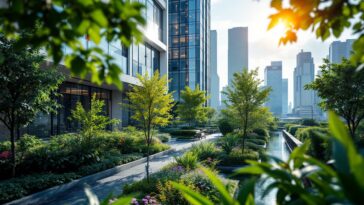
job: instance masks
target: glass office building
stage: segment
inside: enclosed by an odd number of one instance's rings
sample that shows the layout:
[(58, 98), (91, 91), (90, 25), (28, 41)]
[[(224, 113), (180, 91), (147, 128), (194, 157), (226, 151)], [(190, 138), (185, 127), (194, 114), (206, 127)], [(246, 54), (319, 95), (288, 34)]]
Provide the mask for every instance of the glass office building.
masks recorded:
[[(76, 107), (77, 101), (81, 103), (87, 111), (90, 108), (92, 95), (94, 95), (105, 102), (104, 114), (112, 118), (120, 119), (121, 123), (117, 127), (119, 128), (133, 124), (131, 117), (131, 113), (126, 106), (121, 106), (121, 103), (125, 104), (129, 103), (127, 92), (130, 91), (132, 85), (138, 85), (137, 74), (143, 75), (148, 72), (150, 74), (157, 70), (162, 74), (169, 74), (167, 69), (168, 63), (167, 45), (168, 39), (167, 31), (168, 19), (168, 6), (166, 0), (134, 0), (145, 4), (143, 15), (147, 22), (146, 26), (141, 29), (144, 35), (143, 43), (138, 44), (134, 44), (129, 47), (123, 46), (120, 41), (108, 42), (103, 38), (98, 46), (94, 44), (86, 37), (81, 40), (84, 47), (91, 47), (96, 46), (102, 49), (106, 53), (114, 57), (114, 62), (123, 69), (123, 73), (120, 77), (123, 84), (122, 92), (112, 85), (97, 85), (92, 83), (90, 78), (82, 79), (69, 76), (69, 72), (64, 66), (60, 65), (59, 70), (66, 75), (66, 79), (59, 89), (60, 96), (58, 100), (61, 107), (56, 114), (40, 114), (25, 130), (25, 132), (42, 137), (76, 131), (79, 126), (70, 120), (71, 111)], [(5, 136), (7, 135), (0, 124), (0, 135)], [(44, 67), (52, 66), (52, 62), (46, 61)], [(64, 53), (71, 53), (70, 49), (64, 48)]]
[(209, 91), (209, 87), (210, 47), (210, 0), (169, 0), (169, 58), (168, 56), (169, 63), (168, 70), (170, 82), (169, 89), (173, 93), (175, 100), (180, 100), (180, 93), (187, 85), (193, 89), (195, 89), (199, 85), (201, 90)]

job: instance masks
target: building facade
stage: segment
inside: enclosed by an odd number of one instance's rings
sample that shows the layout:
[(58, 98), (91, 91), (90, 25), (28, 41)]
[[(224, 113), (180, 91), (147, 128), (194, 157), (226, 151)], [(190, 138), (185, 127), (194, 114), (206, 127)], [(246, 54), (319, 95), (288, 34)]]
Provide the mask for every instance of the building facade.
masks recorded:
[[(66, 76), (66, 80), (59, 88), (60, 96), (58, 100), (61, 107), (56, 114), (47, 115), (41, 113), (34, 122), (27, 127), (24, 131), (28, 133), (43, 137), (69, 132), (73, 132), (78, 128), (78, 124), (69, 120), (72, 110), (76, 107), (76, 103), (80, 102), (86, 109), (90, 109), (91, 98), (95, 95), (97, 99), (105, 101), (104, 114), (111, 118), (120, 119), (121, 123), (116, 127), (120, 128), (134, 123), (130, 119), (131, 113), (126, 106), (120, 104), (128, 104), (128, 99), (126, 93), (130, 90), (132, 85), (140, 84), (135, 75), (139, 74), (152, 73), (157, 70), (163, 75), (168, 73), (168, 54), (167, 56), (168, 36), (167, 26), (168, 24), (168, 6), (166, 0), (138, 0), (146, 5), (143, 15), (147, 21), (146, 27), (141, 28), (144, 34), (144, 41), (138, 45), (134, 44), (129, 47), (123, 46), (120, 41), (112, 42), (102, 41), (99, 46), (107, 53), (113, 56), (115, 62), (122, 68), (123, 73), (120, 77), (123, 84), (123, 90), (121, 91), (114, 86), (105, 84), (100, 86), (92, 83), (90, 79), (80, 79), (75, 77), (71, 77), (69, 71), (63, 65), (59, 65), (59, 70)], [(95, 46), (85, 38), (82, 40), (85, 47), (90, 47)], [(53, 65), (51, 61), (44, 62), (45, 67)], [(71, 50), (64, 48), (66, 53), (71, 52)]]
[(218, 58), (217, 55), (217, 32), (216, 30), (212, 30), (210, 36), (210, 40), (211, 44), (210, 45), (211, 51), (210, 49), (211, 57), (211, 65), (210, 74), (211, 78), (210, 89), (210, 97), (211, 95), (210, 102), (211, 102), (210, 106), (215, 109), (218, 110), (220, 107), (220, 79), (218, 74), (217, 63)]
[(305, 90), (305, 85), (310, 83), (315, 79), (315, 74), (314, 61), (311, 52), (304, 52), (302, 49), (301, 52), (297, 54), (296, 61), (296, 66), (294, 70), (294, 77), (293, 75), (294, 83), (294, 105), (293, 112), (297, 117), (308, 118), (318, 118), (318, 108), (316, 100), (315, 92), (312, 90)]
[(187, 85), (194, 90), (198, 85), (201, 90), (208, 92), (210, 80), (209, 72), (210, 66), (210, 0), (169, 0), (169, 64), (168, 69), (170, 82), (169, 87), (170, 92), (172, 92), (175, 100), (179, 101), (181, 90), (184, 90)]
[(234, 73), (238, 72), (242, 72), (243, 69), (248, 69), (249, 64), (248, 59), (248, 27), (236, 27), (228, 30), (228, 85), (231, 85), (233, 78)]
[(349, 59), (352, 51), (352, 45), (354, 41), (354, 39), (347, 39), (347, 40), (343, 42), (341, 41), (334, 41), (330, 44), (329, 51), (329, 59), (331, 63), (341, 63), (343, 57), (344, 58)]
[(269, 87), (272, 89), (269, 95), (268, 101), (265, 104), (276, 117), (280, 117), (282, 114), (282, 98), (283, 100), (282, 93), (282, 61), (272, 61), (270, 66), (265, 67), (265, 87)]
[(287, 116), (288, 112), (288, 79), (282, 79), (282, 116)]

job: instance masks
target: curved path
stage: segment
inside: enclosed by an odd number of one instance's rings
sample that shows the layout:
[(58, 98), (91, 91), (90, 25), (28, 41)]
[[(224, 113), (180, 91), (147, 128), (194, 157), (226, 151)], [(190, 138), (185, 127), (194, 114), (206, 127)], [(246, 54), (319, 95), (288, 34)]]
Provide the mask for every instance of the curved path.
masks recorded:
[[(121, 194), (124, 185), (143, 179), (145, 176), (145, 169), (146, 163), (142, 163), (131, 168), (118, 172), (106, 177), (96, 180), (89, 179), (86, 184), (91, 187), (92, 191), (97, 195), (99, 199), (105, 199), (111, 192), (115, 195)], [(79, 184), (70, 188), (60, 189), (49, 191), (45, 191), (40, 195), (38, 194), (32, 197), (32, 195), (9, 203), (7, 204), (18, 205), (32, 204), (41, 205), (45, 204), (60, 205), (68, 204), (69, 205), (87, 204), (87, 199), (84, 190), (85, 183)], [(152, 173), (158, 171), (165, 165), (173, 161), (175, 156), (181, 155), (194, 144), (199, 143), (202, 141), (208, 141), (213, 140), (222, 135), (218, 134), (207, 135), (205, 139), (198, 141), (170, 141), (171, 148), (175, 149), (175, 152), (153, 159), (150, 163), (150, 169)]]

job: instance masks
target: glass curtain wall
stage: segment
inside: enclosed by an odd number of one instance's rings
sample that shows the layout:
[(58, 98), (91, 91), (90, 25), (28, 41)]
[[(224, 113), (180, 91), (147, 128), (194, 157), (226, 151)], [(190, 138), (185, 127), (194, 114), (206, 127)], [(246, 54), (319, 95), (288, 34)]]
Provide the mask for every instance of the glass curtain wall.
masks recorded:
[(170, 0), (169, 4), (169, 76), (171, 81), (169, 85), (170, 91), (174, 91), (174, 96), (175, 100), (180, 100), (180, 91), (188, 86), (194, 89), (199, 85), (202, 90), (207, 90), (206, 81), (207, 70), (206, 57), (206, 49), (208, 41), (206, 41), (206, 29), (209, 30), (209, 26), (205, 25), (209, 18), (206, 14), (207, 10), (206, 10), (209, 5), (209, 0)]

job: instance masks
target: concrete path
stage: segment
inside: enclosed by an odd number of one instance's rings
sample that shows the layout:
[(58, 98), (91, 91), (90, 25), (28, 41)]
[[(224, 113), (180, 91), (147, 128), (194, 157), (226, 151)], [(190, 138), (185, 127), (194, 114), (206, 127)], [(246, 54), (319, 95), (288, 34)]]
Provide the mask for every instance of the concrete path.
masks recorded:
[[(96, 180), (91, 179), (84, 183), (79, 183), (69, 188), (62, 188), (50, 191), (46, 191), (40, 195), (39, 194), (21, 199), (8, 203), (14, 205), (20, 204), (22, 205), (29, 204), (44, 205), (48, 204), (61, 205), (70, 205), (87, 204), (87, 199), (84, 190), (85, 184), (89, 185), (93, 191), (101, 200), (105, 198), (111, 193), (116, 196), (122, 193), (122, 187), (127, 184), (143, 179), (145, 176), (145, 167), (146, 163), (142, 163), (131, 168), (112, 174), (109, 176)], [(150, 161), (150, 169), (152, 173), (160, 170), (164, 166), (173, 161), (175, 156), (181, 155), (194, 144), (199, 143), (202, 141), (208, 141), (213, 140), (222, 135), (218, 134), (211, 135), (208, 135), (207, 138), (199, 141), (172, 141), (169, 143), (175, 152), (161, 156)]]

